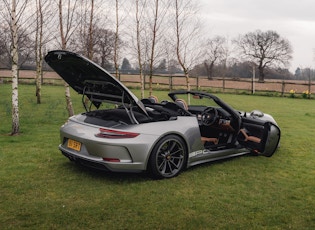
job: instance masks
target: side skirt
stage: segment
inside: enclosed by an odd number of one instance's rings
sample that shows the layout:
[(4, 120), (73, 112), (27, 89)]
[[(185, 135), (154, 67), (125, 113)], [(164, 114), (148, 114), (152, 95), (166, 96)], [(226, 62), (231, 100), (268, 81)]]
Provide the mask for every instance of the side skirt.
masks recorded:
[(221, 160), (235, 157), (245, 155), (250, 153), (251, 152), (247, 149), (243, 148), (239, 149), (238, 149), (219, 151), (212, 152), (206, 149), (193, 152), (189, 154), (189, 160), (188, 158), (187, 168), (200, 164), (206, 163), (209, 162)]

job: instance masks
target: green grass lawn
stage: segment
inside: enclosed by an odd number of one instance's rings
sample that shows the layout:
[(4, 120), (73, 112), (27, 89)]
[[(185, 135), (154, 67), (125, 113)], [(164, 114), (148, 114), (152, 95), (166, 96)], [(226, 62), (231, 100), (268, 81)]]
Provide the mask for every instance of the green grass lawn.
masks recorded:
[[(43, 86), (42, 105), (36, 105), (35, 87), (30, 85), (19, 85), (20, 121), (21, 134), (17, 136), (9, 136), (11, 129), (11, 85), (0, 84), (0, 229), (186, 229), (315, 229), (315, 223), (315, 100), (224, 94), (217, 95), (235, 108), (248, 111), (258, 108), (274, 116), (282, 130), (281, 146), (272, 158), (246, 156), (194, 167), (187, 170), (176, 178), (163, 180), (152, 180), (144, 174), (120, 174), (96, 172), (75, 165), (62, 156), (58, 149), (59, 139), (59, 127), (67, 120), (67, 113), (65, 109), (64, 88), (59, 86)], [(76, 113), (82, 112), (81, 97), (71, 92)], [(166, 92), (158, 91), (154, 93), (161, 99)]]

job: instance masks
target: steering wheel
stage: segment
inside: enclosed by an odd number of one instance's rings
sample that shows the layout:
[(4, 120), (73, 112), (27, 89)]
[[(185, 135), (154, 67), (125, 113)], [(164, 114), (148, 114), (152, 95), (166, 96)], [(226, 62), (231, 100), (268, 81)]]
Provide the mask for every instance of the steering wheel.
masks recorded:
[(218, 113), (217, 109), (212, 107), (209, 107), (207, 108), (202, 112), (201, 117), (201, 123), (206, 126), (210, 126), (214, 124), (217, 121), (218, 117)]

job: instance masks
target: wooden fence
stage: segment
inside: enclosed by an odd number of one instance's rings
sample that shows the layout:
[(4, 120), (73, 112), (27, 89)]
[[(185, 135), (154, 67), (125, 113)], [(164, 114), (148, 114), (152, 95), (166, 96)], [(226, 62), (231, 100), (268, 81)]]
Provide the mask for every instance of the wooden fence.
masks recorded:
[[(294, 80), (270, 80), (268, 79), (263, 83), (249, 79), (244, 79), (217, 78), (210, 80), (205, 77), (193, 77), (189, 78), (191, 90), (207, 90), (223, 92), (234, 92), (257, 93), (261, 92), (270, 93), (277, 93), (283, 95), (287, 94), (304, 95), (306, 94), (308, 97), (315, 92), (315, 85), (312, 81)], [(152, 77), (152, 85), (153, 89), (165, 89), (169, 90), (182, 89), (186, 89), (186, 78), (181, 75), (174, 75), (170, 76), (162, 75), (157, 75)], [(128, 86), (136, 87), (140, 87), (140, 75), (121, 75), (119, 78), (121, 82)], [(54, 72), (44, 72), (43, 77), (43, 84), (63, 84), (61, 78)], [(31, 84), (35, 82), (35, 71), (30, 71), (22, 70), (19, 75), (19, 81), (23, 83), (27, 83)], [(0, 70), (0, 82), (10, 82), (11, 70)], [(149, 77), (145, 76), (145, 88), (149, 89)]]
[[(293, 94), (297, 95), (302, 94), (307, 94), (308, 97), (315, 92), (315, 85), (312, 81), (292, 80), (266, 80), (262, 83), (251, 79), (245, 79), (217, 78), (210, 80), (205, 77), (191, 77), (189, 80), (191, 89), (201, 90), (205, 90), (210, 89), (213, 91), (230, 92), (244, 92), (253, 94), (257, 92), (274, 93), (278, 93), (282, 95), (289, 94)], [(153, 88), (169, 89), (170, 91), (176, 89), (186, 89), (186, 80), (184, 76), (164, 76), (160, 75), (152, 77), (152, 82)], [(123, 75), (119, 78), (124, 84), (134, 86), (140, 86), (140, 77), (137, 75)], [(149, 86), (149, 79), (148, 75), (145, 79), (145, 87), (148, 88)]]

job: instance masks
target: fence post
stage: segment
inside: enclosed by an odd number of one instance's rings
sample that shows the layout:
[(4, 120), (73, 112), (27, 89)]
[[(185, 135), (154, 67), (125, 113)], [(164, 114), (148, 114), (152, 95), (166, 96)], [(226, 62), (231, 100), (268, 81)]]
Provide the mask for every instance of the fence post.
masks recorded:
[(310, 98), (311, 92), (311, 68), (309, 71), (309, 76), (308, 89), (308, 93), (307, 98), (310, 99), (311, 97)]
[(173, 88), (172, 83), (173, 85), (172, 80), (172, 75), (170, 75), (169, 78), (169, 89), (171, 92)]
[(282, 83), (281, 96), (283, 97), (284, 96), (285, 86), (285, 82), (283, 79)]
[(146, 75), (144, 73), (143, 78), (143, 82), (144, 90), (146, 90)]
[(223, 79), (223, 92), (225, 92), (225, 77), (223, 77), (222, 81)]
[(253, 66), (253, 70), (252, 81), (252, 94), (255, 94), (255, 66)]

